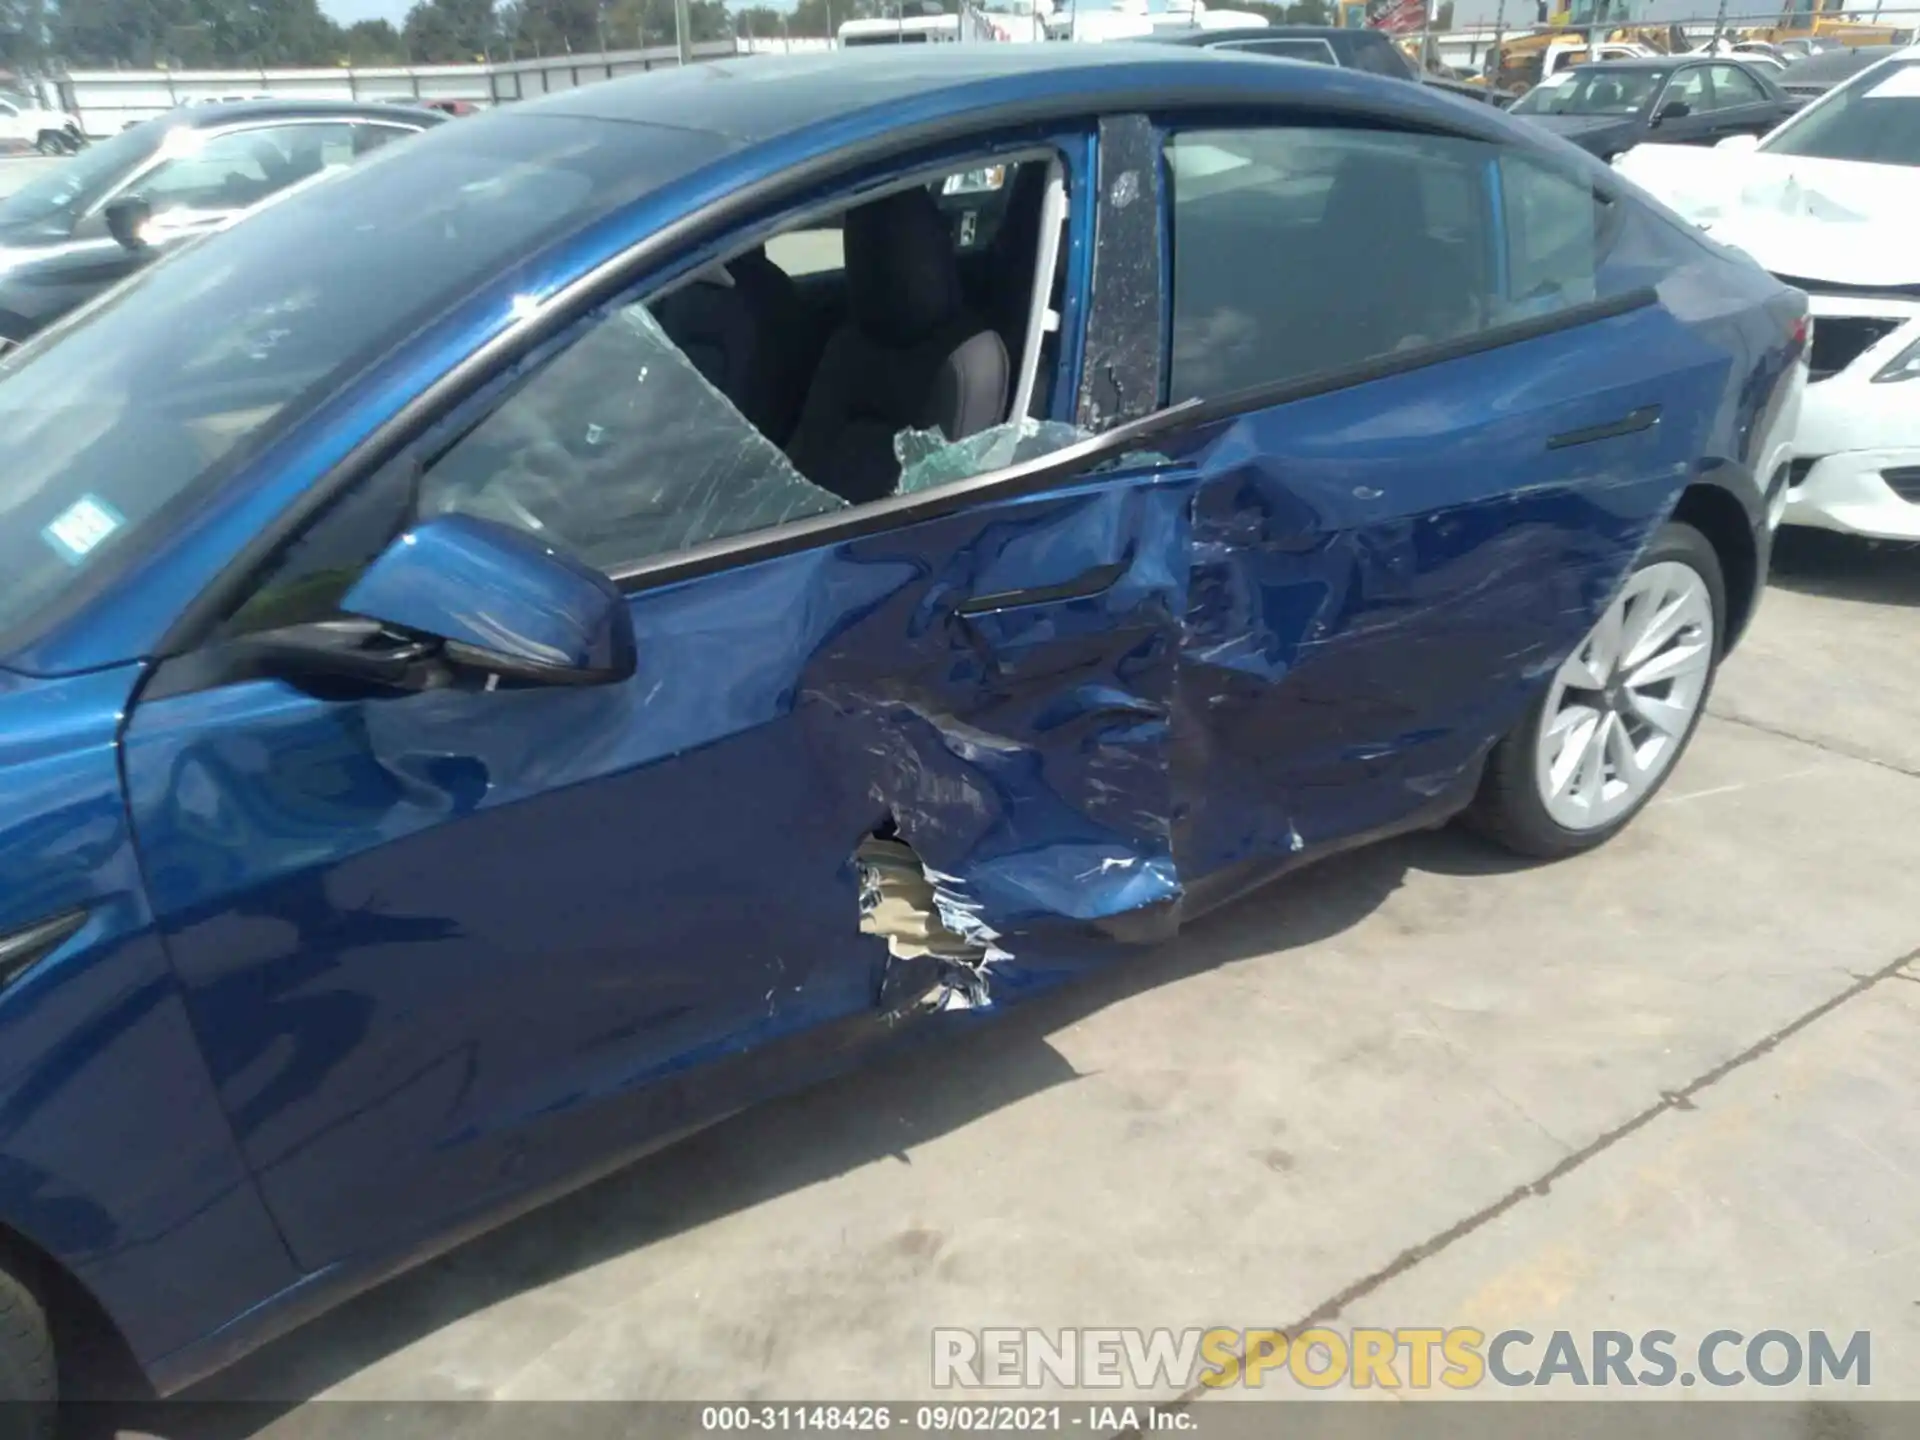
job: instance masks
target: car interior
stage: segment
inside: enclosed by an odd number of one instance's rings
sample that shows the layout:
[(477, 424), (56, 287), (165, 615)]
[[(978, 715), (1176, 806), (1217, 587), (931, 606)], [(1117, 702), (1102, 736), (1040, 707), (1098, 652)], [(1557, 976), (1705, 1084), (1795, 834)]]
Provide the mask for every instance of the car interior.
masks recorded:
[(894, 439), (905, 430), (936, 430), (955, 442), (1005, 422), (1023, 389), (1026, 415), (1047, 415), (1059, 356), (1057, 322), (1047, 323), (1028, 355), (1037, 267), (1052, 265), (1051, 312), (1056, 315), (1064, 282), (1062, 247), (1040, 245), (1049, 186), (1060, 184), (1058, 163), (1037, 157), (963, 172), (912, 185), (796, 228), (808, 245), (786, 245), (787, 233), (737, 255), (650, 302), (649, 308), (665, 335), (715, 388), (810, 481), (857, 505), (892, 494), (901, 477)]

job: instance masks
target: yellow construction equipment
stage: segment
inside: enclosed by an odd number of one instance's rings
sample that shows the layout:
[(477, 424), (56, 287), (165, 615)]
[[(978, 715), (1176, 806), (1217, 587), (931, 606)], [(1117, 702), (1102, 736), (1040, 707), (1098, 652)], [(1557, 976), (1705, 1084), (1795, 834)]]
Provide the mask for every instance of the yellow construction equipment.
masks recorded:
[(1845, 0), (1787, 0), (1775, 25), (1742, 31), (1738, 38), (1772, 42), (1794, 39), (1816, 38), (1832, 41), (1847, 47), (1900, 43), (1908, 33), (1905, 28), (1851, 19), (1844, 14)]

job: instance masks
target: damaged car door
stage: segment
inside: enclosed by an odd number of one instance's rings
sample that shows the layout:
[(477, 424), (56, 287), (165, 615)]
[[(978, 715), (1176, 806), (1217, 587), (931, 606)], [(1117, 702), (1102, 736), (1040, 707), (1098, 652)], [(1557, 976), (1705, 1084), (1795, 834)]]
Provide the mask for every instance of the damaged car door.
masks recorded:
[[(625, 301), (588, 318), (537, 368), (449, 413), (420, 444), (337, 500), (272, 564), (210, 643), (161, 667), (130, 718), (124, 765), (155, 909), (238, 1140), (301, 1267), (392, 1248), (759, 1098), (921, 1010), (978, 1004), (1109, 945), (1089, 925), (1168, 897), (1170, 882), (1168, 720), (1184, 606), (1192, 474), (1130, 452), (1126, 431), (1055, 448), (1058, 427), (1023, 421), (988, 434), (970, 459), (938, 447), (889, 497), (860, 506), (805, 478), (671, 342), (647, 305)], [(504, 616), (550, 607), (528, 575), (494, 564), (523, 535), (620, 586), (631, 668), (573, 675), (471, 659), (475, 638), (506, 644)], [(448, 549), (465, 552), (462, 667), (436, 675), (413, 640), (366, 628), (366, 585), (413, 548)], [(324, 626), (332, 644), (369, 646), (328, 676), (307, 638)]]
[(1706, 438), (1727, 362), (1648, 288), (1671, 264), (1588, 179), (1518, 147), (1427, 133), (1277, 125), (1174, 130), (1165, 139), (1171, 266), (1169, 394), (1210, 404), (1224, 419), (1183, 447), (1203, 474), (1194, 517), (1195, 560), (1176, 723), (1182, 759), (1181, 871), (1188, 878), (1259, 870), (1455, 812), (1473, 792), (1481, 760), (1600, 616), (1647, 538), (1668, 515)]

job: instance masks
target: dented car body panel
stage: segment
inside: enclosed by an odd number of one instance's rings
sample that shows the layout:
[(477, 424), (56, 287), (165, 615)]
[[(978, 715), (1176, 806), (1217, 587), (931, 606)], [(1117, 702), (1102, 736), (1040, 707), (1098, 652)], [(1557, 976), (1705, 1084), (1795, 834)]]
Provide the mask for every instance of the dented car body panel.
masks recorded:
[[(115, 923), (57, 935), (0, 994), (0, 1026), (38, 1035), (5, 1103), (30, 1122), (58, 1067), (160, 1064), (70, 1017), (135, 986), (169, 1022), (187, 1187), (146, 1156), (142, 1175), (0, 1169), (0, 1220), (89, 1285), (157, 1384), (176, 1388), (361, 1287), (740, 1106), (1124, 957), (1237, 891), (1359, 841), (1445, 820), (1471, 797), (1482, 763), (1611, 601), (1650, 536), (1680, 507), (1727, 517), (1735, 639), (1766, 572), (1767, 488), (1800, 360), (1792, 293), (1620, 193), (1596, 293), (1521, 319), (1238, 393), (1174, 394), (1172, 248), (1179, 236), (1160, 152), (1185, 115), (1320, 115), (1455, 130), (1472, 143), (1577, 165), (1519, 127), (1361, 76), (1196, 53), (1094, 53), (770, 58), (595, 88), (448, 127), (204, 246), (214, 256), (391, 185), (444, 150), (545, 126), (566, 154), (621, 148), (669, 113), (693, 137), (622, 193), (617, 155), (562, 227), (479, 262), (473, 283), (279, 409), (157, 522), (97, 497), (47, 528), (84, 584), (7, 634), (0, 703), (71, 713), (54, 740), (81, 756), (69, 801), (112, 809)], [(1068, 208), (1032, 411), (946, 444), (905, 426), (894, 493), (852, 502), (750, 425), (651, 305), (688, 284), (741, 285), (728, 264), (837, 197), (904, 192), (930, 175), (1041, 152)], [(464, 526), (520, 525), (619, 584), (631, 670), (555, 685), (358, 655), (360, 681), (276, 668), (319, 642), (288, 619), (449, 512)], [(98, 1281), (101, 1238), (45, 1217), (49, 1183), (109, 1216), (152, 1216), (161, 1238)], [(10, 849), (0, 945), (50, 918), (35, 901), (51, 849)], [(111, 305), (0, 368), (0, 400), (115, 324)], [(602, 476), (583, 508), (530, 515), (572, 473)], [(289, 305), (246, 360), (267, 368), (302, 323)], [(121, 520), (137, 531), (95, 572), (84, 550)], [(163, 265), (116, 303), (136, 318), (156, 283), (192, 257)], [(123, 677), (81, 707), (75, 675)], [(462, 643), (485, 639), (486, 607), (475, 604)], [(172, 1295), (196, 1267), (220, 1282)]]

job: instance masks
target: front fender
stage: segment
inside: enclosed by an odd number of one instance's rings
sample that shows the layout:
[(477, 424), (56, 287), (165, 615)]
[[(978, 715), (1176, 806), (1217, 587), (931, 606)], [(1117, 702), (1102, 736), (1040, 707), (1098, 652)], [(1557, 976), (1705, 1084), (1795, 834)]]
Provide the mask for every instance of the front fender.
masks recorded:
[(198, 1337), (295, 1279), (293, 1265), (267, 1216), (206, 1074), (178, 987), (148, 913), (120, 787), (116, 732), (135, 674), (128, 668), (45, 682), (0, 675), (0, 839), (0, 936), (16, 935), (55, 915), (83, 916), (68, 938), (0, 980), (0, 1221), (67, 1270), (99, 1302), (143, 1365)]

